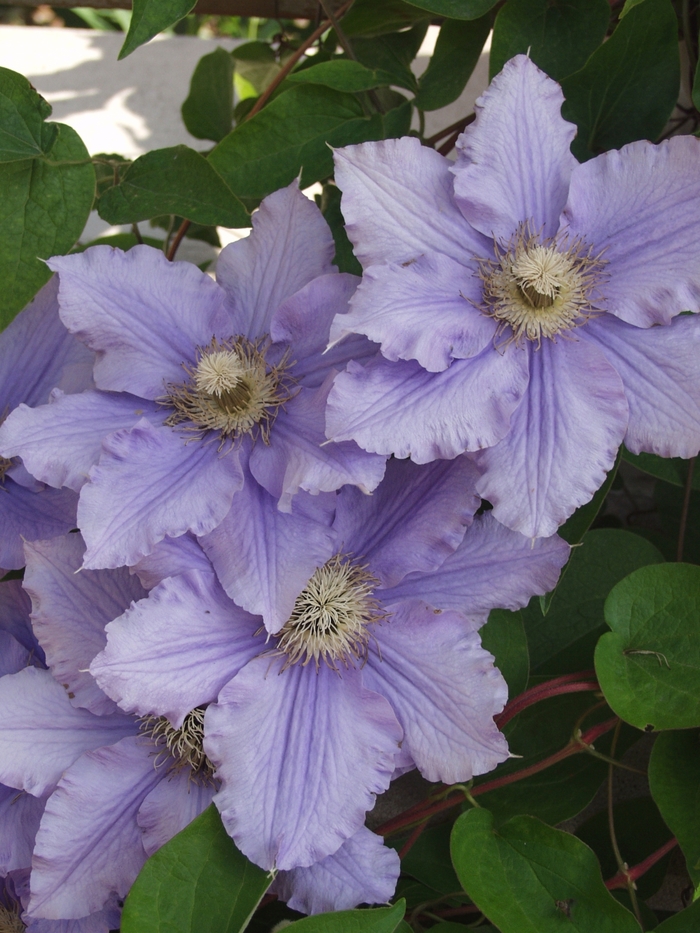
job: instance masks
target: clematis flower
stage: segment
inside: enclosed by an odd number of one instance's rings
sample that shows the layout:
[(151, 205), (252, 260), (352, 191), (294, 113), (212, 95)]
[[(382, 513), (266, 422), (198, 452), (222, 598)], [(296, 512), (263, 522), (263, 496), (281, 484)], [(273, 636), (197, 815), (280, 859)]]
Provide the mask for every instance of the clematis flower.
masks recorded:
[[(27, 873), (22, 890), (23, 919), (35, 933), (104, 933), (113, 928), (117, 896), (123, 898), (147, 858), (209, 805), (217, 786), (202, 748), (203, 710), (191, 710), (177, 729), (158, 717), (140, 721), (122, 711), (101, 692), (85, 669), (105, 643), (104, 625), (146, 592), (128, 570), (80, 572), (84, 544), (76, 534), (27, 545), (26, 586), (33, 603), (33, 634), (42, 646), (49, 670), (24, 666), (0, 678), (0, 851), (6, 871)], [(13, 631), (28, 633), (28, 620), (15, 611)]]
[(351, 362), (329, 394), (327, 433), (335, 442), (353, 439), (366, 450), (427, 462), (471, 451), (481, 472), (476, 490), (493, 504), (493, 515), (502, 523), (531, 537), (549, 535), (601, 485), (623, 441), (631, 451), (690, 458), (700, 449), (700, 319), (678, 314), (700, 303), (700, 141), (678, 136), (656, 146), (641, 140), (578, 165), (569, 149), (576, 128), (561, 117), (562, 90), (523, 55), (509, 62), (476, 104), (476, 121), (459, 137), (455, 165), (412, 138), (371, 142), (335, 151), (336, 171), (348, 233), (365, 273), (348, 313), (335, 319), (330, 341), (360, 333), (381, 344), (381, 354), (367, 363)]
[(244, 484), (244, 469), (287, 510), (299, 489), (319, 494), (353, 482), (370, 491), (382, 479), (385, 457), (365, 454), (353, 441), (323, 446), (325, 402), (334, 375), (351, 357), (361, 358), (377, 350), (362, 336), (334, 353), (323, 355), (332, 318), (345, 309), (358, 278), (338, 273), (331, 264), (335, 244), (319, 209), (293, 185), (267, 197), (254, 217), (251, 236), (223, 249), (217, 266), (218, 283), (189, 263), (169, 263), (159, 251), (142, 245), (126, 252), (97, 246), (78, 255), (54, 258), (49, 264), (59, 272), (61, 318), (72, 333), (97, 353), (95, 390), (59, 399), (42, 408), (20, 407), (0, 429), (0, 447), (8, 457), (20, 455), (31, 474), (49, 485), (79, 490), (78, 523), (87, 545), (85, 567), (100, 569), (134, 564), (166, 536), (208, 533), (223, 520)]
[[(322, 863), (360, 830), (377, 794), (385, 790), (396, 769), (417, 766), (429, 780), (462, 781), (489, 770), (508, 756), (506, 743), (492, 719), (506, 701), (506, 685), (476, 632), (494, 606), (516, 608), (553, 586), (570, 549), (560, 538), (530, 541), (498, 524), (489, 513), (472, 519), (479, 502), (472, 489), (476, 470), (466, 457), (419, 467), (409, 461), (389, 461), (386, 477), (371, 497), (349, 485), (336, 495), (332, 526), (312, 519), (328, 507), (322, 496), (295, 495), (291, 513), (279, 513), (273, 496), (258, 487), (254, 508), (226, 521), (202, 541), (224, 586), (213, 571), (190, 570), (160, 582), (144, 599), (107, 626), (107, 645), (89, 667), (101, 688), (125, 710), (143, 716), (164, 716), (177, 727), (190, 708), (206, 705), (204, 748), (222, 784), (215, 800), (229, 834), (250, 859), (266, 869), (326, 871)], [(255, 554), (258, 574), (237, 573), (242, 549)], [(236, 602), (257, 615), (246, 616), (222, 588), (236, 593)], [(138, 570), (148, 575), (158, 550)], [(366, 837), (356, 840), (359, 848), (376, 846)], [(308, 570), (307, 554), (315, 554), (316, 568)], [(331, 873), (347, 871), (336, 861)]]
[[(58, 282), (55, 276), (44, 286), (33, 300), (8, 326), (0, 335), (0, 422), (21, 403), (39, 406), (47, 401), (52, 390), (69, 393), (81, 391), (92, 383), (93, 354), (68, 332), (59, 319), (57, 299)], [(75, 527), (77, 498), (70, 490), (56, 490), (37, 482), (17, 459), (0, 458), (0, 568), (15, 569), (24, 567), (23, 540), (36, 540), (64, 534)]]

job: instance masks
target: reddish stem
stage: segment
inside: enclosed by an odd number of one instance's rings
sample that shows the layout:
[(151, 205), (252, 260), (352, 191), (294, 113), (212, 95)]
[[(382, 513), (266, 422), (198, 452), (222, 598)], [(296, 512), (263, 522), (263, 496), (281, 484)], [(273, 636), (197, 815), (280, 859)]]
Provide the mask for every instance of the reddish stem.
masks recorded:
[(173, 261), (180, 244), (191, 224), (190, 220), (185, 219), (180, 226), (167, 253), (167, 259)]
[[(581, 674), (567, 675), (568, 681), (558, 677), (558, 681), (549, 681), (544, 684), (535, 687), (525, 692), (508, 704), (502, 713), (494, 718), (500, 730), (508, 722), (525, 709), (542, 700), (561, 695), (578, 692), (596, 691), (600, 689), (598, 682), (594, 680), (580, 682)], [(579, 682), (571, 682), (575, 676)]]
[(634, 881), (641, 877), (647, 872), (661, 859), (678, 845), (677, 839), (671, 838), (670, 840), (649, 856), (645, 860), (629, 869), (625, 873), (619, 872), (612, 878), (605, 882), (606, 887), (610, 890), (627, 887), (628, 883), (628, 878)]
[[(471, 789), (472, 796), (476, 796), (520, 780), (545, 769), (572, 755), (584, 752), (586, 745), (590, 745), (603, 735), (615, 727), (618, 720), (616, 717), (592, 727), (580, 736), (578, 741), (573, 740), (561, 750), (529, 767), (478, 785)], [(446, 799), (436, 802), (430, 800), (421, 802), (398, 816), (381, 825), (376, 831), (380, 835), (385, 836), (410, 826), (419, 821), (423, 822), (440, 813), (459, 805), (465, 799), (459, 788), (455, 788)], [(443, 786), (446, 792), (449, 788)]]
[(409, 852), (427, 826), (427, 822), (423, 822), (416, 826), (401, 849), (398, 852), (399, 856), (402, 861)]

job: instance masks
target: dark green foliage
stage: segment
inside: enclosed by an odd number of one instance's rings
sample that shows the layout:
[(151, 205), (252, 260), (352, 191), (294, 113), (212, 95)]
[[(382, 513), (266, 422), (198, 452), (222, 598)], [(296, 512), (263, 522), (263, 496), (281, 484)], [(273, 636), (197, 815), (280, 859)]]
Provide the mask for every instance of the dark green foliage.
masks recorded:
[(133, 0), (132, 17), (129, 29), (119, 55), (121, 60), (159, 33), (177, 23), (193, 9), (196, 0)]
[(466, 892), (502, 933), (556, 933), (570, 928), (578, 933), (640, 933), (635, 917), (616, 901), (604, 886), (595, 854), (578, 839), (528, 816), (516, 817), (494, 831), (492, 814), (483, 808), (464, 813), (455, 824), (452, 841), (452, 853), (455, 867)]
[(490, 72), (491, 78), (500, 71), (507, 60), (520, 53), (529, 55), (534, 62), (551, 77), (559, 81), (583, 67), (589, 57), (603, 41), (610, 18), (610, 7), (607, 0), (509, 0), (498, 12), (494, 26), (490, 60)]
[(119, 184), (105, 191), (100, 198), (98, 208), (101, 217), (113, 224), (137, 222), (162, 214), (179, 214), (187, 219), (201, 224), (234, 227), (248, 226), (250, 222), (247, 211), (209, 162), (200, 154), (184, 145), (160, 150), (154, 150), (139, 158), (125, 171)]
[(198, 63), (190, 83), (190, 91), (181, 108), (183, 121), (189, 132), (197, 138), (219, 141), (231, 131), (233, 116), (233, 59), (224, 49), (218, 48), (213, 52), (202, 57)]
[(563, 81), (562, 86), (566, 100), (562, 110), (563, 116), (578, 126), (578, 134), (572, 146), (575, 155), (582, 161), (608, 149), (617, 148), (636, 139), (655, 140), (661, 132), (677, 100), (680, 81), (677, 20), (670, 0), (642, 0), (621, 19), (614, 33), (590, 58), (583, 68)]
[(663, 564), (641, 568), (614, 587), (605, 603), (605, 618), (612, 631), (601, 638), (595, 652), (596, 671), (606, 699), (613, 710), (626, 721), (641, 729), (657, 730), (700, 726), (700, 640), (696, 634), (700, 613), (700, 567), (686, 564)]
[(238, 933), (246, 928), (249, 919), (271, 882), (270, 875), (251, 863), (239, 852), (226, 832), (216, 809), (212, 805), (165, 845), (147, 862), (133, 886), (126, 901), (122, 918), (121, 933)]
[(419, 109), (430, 111), (446, 106), (458, 98), (462, 92), (478, 61), (491, 27), (491, 15), (486, 15), (474, 21), (446, 20), (442, 25), (433, 55), (426, 70), (419, 80), (415, 103)]

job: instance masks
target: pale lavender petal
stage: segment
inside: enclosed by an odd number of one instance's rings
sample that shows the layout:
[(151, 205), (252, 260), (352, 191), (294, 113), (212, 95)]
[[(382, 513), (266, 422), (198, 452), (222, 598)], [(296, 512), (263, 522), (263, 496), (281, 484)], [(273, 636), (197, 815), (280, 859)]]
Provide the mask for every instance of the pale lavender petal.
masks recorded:
[(188, 442), (171, 428), (153, 426), (144, 418), (133, 429), (115, 432), (103, 442), (104, 452), (99, 462), (90, 472), (90, 481), (82, 490), (78, 511), (78, 523), (86, 542), (85, 567), (96, 569), (132, 565), (151, 552), (166, 535), (176, 537), (188, 531), (198, 535), (206, 534), (220, 522), (229, 510), (233, 496), (242, 484), (242, 473), (237, 450), (218, 450), (216, 443)]
[(629, 406), (629, 421), (624, 443), (633, 453), (648, 452), (662, 456), (688, 458), (696, 456), (700, 447), (700, 317), (686, 315), (675, 318), (670, 325), (639, 329), (608, 315), (604, 315), (589, 322), (584, 333), (594, 340), (621, 377)]
[(667, 323), (682, 310), (697, 310), (700, 305), (700, 218), (695, 208), (700, 192), (700, 141), (692, 136), (678, 136), (656, 145), (643, 141), (633, 142), (619, 151), (613, 150), (576, 167), (572, 176), (569, 197), (562, 219), (572, 236), (581, 236), (605, 262), (601, 307), (631, 324), (647, 327), (655, 323)]
[(226, 293), (235, 319), (236, 332), (253, 339), (269, 333), (273, 314), (284, 301), (315, 278), (333, 271), (332, 261), (335, 247), (331, 232), (318, 207), (300, 191), (296, 182), (266, 197), (253, 215), (251, 235), (223, 248), (217, 262), (217, 280)]
[(489, 255), (493, 245), (466, 222), (454, 202), (450, 162), (433, 149), (423, 146), (417, 138), (404, 137), (346, 147), (334, 151), (336, 182), (343, 192), (342, 209), (349, 238), (353, 244), (355, 254), (364, 267), (377, 263), (411, 261), (428, 251), (444, 253), (459, 263), (467, 263), (473, 256)]
[(30, 867), (36, 833), (43, 813), (45, 801), (23, 791), (0, 784), (0, 877), (5, 877), (9, 872)]
[(195, 537), (188, 533), (176, 538), (167, 537), (157, 544), (153, 551), (130, 568), (132, 573), (137, 575), (143, 587), (148, 591), (168, 577), (176, 576), (189, 570), (195, 570), (204, 573), (213, 572), (212, 565)]
[(137, 731), (133, 719), (122, 714), (96, 716), (86, 710), (72, 707), (66, 691), (48, 672), (31, 667), (0, 679), (0, 707), (4, 710), (0, 725), (0, 782), (23, 789), (36, 796), (43, 796), (51, 791), (65, 770), (86, 750), (113, 743)]
[(23, 585), (33, 601), (32, 621), (36, 635), (45, 653), (48, 666), (54, 678), (67, 689), (73, 705), (87, 709), (97, 715), (116, 712), (116, 705), (100, 689), (87, 669), (93, 659), (106, 645), (105, 625), (124, 612), (133, 602), (147, 595), (136, 577), (132, 576), (127, 568), (94, 571), (84, 570), (79, 573), (83, 560), (84, 544), (79, 534), (71, 534), (51, 540), (25, 544), (27, 563)]
[(386, 699), (362, 687), (361, 673), (352, 668), (336, 673), (322, 663), (317, 671), (314, 666), (293, 665), (281, 674), (282, 660), (262, 657), (251, 662), (222, 691), (216, 704), (209, 706), (205, 715), (205, 751), (215, 766), (223, 787), (214, 799), (227, 830), (243, 853), (264, 869), (306, 867), (337, 851), (341, 844), (363, 825), (366, 811), (373, 807), (375, 795), (388, 787), (402, 732)]
[(70, 331), (96, 352), (95, 381), (100, 389), (130, 392), (151, 400), (161, 396), (167, 383), (178, 383), (183, 381), (182, 363), (194, 361), (196, 347), (209, 345), (214, 335), (224, 339), (232, 335), (233, 323), (224, 306), (226, 294), (211, 278), (191, 263), (169, 262), (161, 251), (148, 246), (137, 246), (125, 253), (107, 246), (95, 246), (82, 253), (52, 258), (48, 265), (60, 274), (59, 297), (61, 318)]
[(589, 342), (574, 338), (557, 342), (544, 340), (539, 348), (530, 349), (530, 384), (523, 400), (512, 416), (510, 433), (497, 445), (474, 456), (483, 474), (477, 485), (477, 491), (493, 505), (494, 515), (499, 521), (529, 537), (551, 536), (576, 508), (590, 500), (612, 467), (627, 428), (628, 407), (623, 384), (618, 374), (599, 349)]
[(366, 451), (411, 458), (418, 463), (426, 463), (437, 458), (451, 459), (467, 450), (476, 450), (496, 444), (509, 430), (511, 415), (526, 391), (528, 379), (528, 362), (526, 353), (513, 343), (498, 352), (491, 345), (471, 360), (455, 360), (444, 373), (429, 373), (414, 361), (391, 362), (378, 356), (364, 367), (356, 363), (348, 364), (347, 370), (337, 376), (329, 396), (326, 423), (328, 437), (335, 441), (355, 440)]
[(335, 496), (311, 496), (301, 493), (294, 497), (290, 514), (278, 510), (276, 500), (248, 474), (242, 491), (236, 495), (233, 506), (226, 517), (213, 532), (200, 539), (224, 589), (235, 602), (249, 612), (262, 616), (267, 630), (276, 634), (291, 615), (296, 599), (316, 569), (324, 564), (335, 552), (335, 537), (330, 529), (335, 507)]
[(350, 313), (336, 317), (330, 331), (330, 344), (344, 338), (347, 333), (358, 332), (379, 343), (384, 356), (391, 360), (417, 360), (422, 367), (432, 372), (441, 372), (448, 368), (453, 359), (469, 358), (478, 354), (493, 340), (496, 330), (496, 322), (476, 309), (475, 304), (481, 300), (481, 283), (470, 268), (438, 253), (428, 253), (409, 263), (369, 266), (352, 301)]
[(13, 410), (21, 401), (33, 406), (45, 403), (51, 390), (56, 386), (71, 392), (81, 391), (92, 384), (93, 354), (66, 330), (59, 317), (57, 297), (58, 277), (54, 276), (37, 294), (27, 307), (14, 318), (0, 336), (0, 397), (6, 410)]
[(513, 610), (526, 606), (533, 595), (541, 595), (552, 590), (557, 582), (561, 569), (568, 560), (570, 549), (568, 544), (557, 536), (532, 540), (507, 528), (496, 521), (490, 511), (477, 517), (465, 535), (460, 547), (432, 574), (412, 574), (391, 590), (382, 594), (385, 603), (409, 599), (420, 599), (439, 609), (461, 610), (479, 625), (485, 622), (490, 610), (497, 607)]
[(102, 441), (107, 435), (120, 429), (131, 427), (144, 417), (155, 424), (163, 422), (164, 414), (153, 403), (125, 393), (116, 394), (93, 391), (72, 395), (54, 393), (50, 404), (33, 409), (21, 404), (0, 427), (0, 453), (6, 457), (20, 456), (31, 475), (53, 487), (67, 486), (78, 492), (87, 480), (89, 470), (100, 458)]
[(67, 769), (47, 804), (37, 835), (33, 860), (28, 915), (50, 919), (80, 918), (101, 909), (112, 892), (124, 898), (146, 858), (136, 817), (143, 800), (162, 778), (162, 772), (156, 771), (150, 749), (141, 736), (130, 736), (114, 745), (86, 753)]
[(569, 148), (577, 129), (561, 117), (561, 107), (564, 99), (560, 86), (548, 77), (527, 56), (519, 55), (509, 61), (476, 103), (476, 120), (457, 140), (458, 158), (453, 169), (455, 180), (455, 199), (468, 222), (483, 234), (508, 242), (520, 223), (530, 221), (533, 232), (542, 230), (545, 236), (554, 236), (558, 228), (560, 214), (566, 202), (571, 174), (577, 163)]
[(72, 490), (43, 487), (40, 491), (34, 492), (6, 477), (4, 484), (0, 486), (0, 525), (2, 532), (0, 539), (0, 566), (9, 569), (18, 569), (25, 565), (23, 542), (66, 534), (76, 527), (78, 498)]
[[(292, 296), (277, 310), (272, 319), (270, 332), (272, 340), (289, 345), (290, 361), (294, 362), (293, 373), (295, 378), (304, 385), (321, 385), (328, 373), (338, 362), (337, 354), (324, 354), (334, 315), (343, 315), (347, 313), (350, 300), (360, 281), (357, 276), (346, 274), (329, 274), (317, 278)], [(365, 342), (362, 346), (367, 353), (369, 349)]]
[(492, 656), (482, 648), (479, 636), (462, 613), (446, 611), (437, 614), (432, 607), (417, 601), (387, 605), (390, 616), (382, 625), (375, 627), (376, 650), (371, 650), (363, 674), (367, 686), (387, 697), (404, 730), (404, 744), (421, 772), (429, 781), (460, 782), (491, 770), (508, 757), (507, 743), (493, 721), (493, 716), (502, 710), (508, 697), (508, 688), (501, 674), (494, 666)]
[(16, 673), (29, 665), (31, 658), (30, 652), (8, 632), (0, 630), (0, 676)]
[(119, 929), (121, 914), (120, 900), (114, 893), (102, 909), (82, 918), (69, 920), (50, 920), (29, 917), (25, 911), (22, 918), (26, 925), (26, 933), (107, 933)]
[(137, 814), (137, 822), (143, 834), (142, 841), (146, 853), (149, 857), (163, 845), (184, 828), (210, 805), (216, 789), (212, 783), (203, 785), (193, 778), (189, 768), (182, 768), (163, 775), (162, 779), (145, 798)]
[(330, 374), (323, 385), (314, 390), (303, 387), (278, 416), (268, 445), (256, 444), (250, 456), (250, 469), (255, 478), (270, 494), (279, 499), (279, 508), (284, 511), (291, 510), (293, 497), (302, 490), (315, 495), (321, 492), (332, 492), (347, 484), (355, 485), (367, 493), (375, 489), (384, 475), (386, 455), (369, 454), (352, 441), (329, 443), (325, 436), (325, 420), (327, 401), (336, 376)]
[(278, 874), (271, 889), (294, 910), (307, 914), (312, 914), (351, 909), (362, 903), (377, 904), (387, 903), (394, 894), (400, 870), (400, 860), (396, 851), (383, 845), (382, 838), (363, 826), (333, 854), (307, 868), (300, 868)]
[(440, 460), (421, 467), (408, 460), (389, 459), (384, 480), (370, 497), (349, 486), (339, 492), (334, 526), (341, 551), (361, 556), (383, 587), (393, 587), (408, 573), (415, 571), (435, 571), (459, 545), (481, 502), (474, 490), (479, 473), (473, 463), (465, 455), (450, 461)]
[(254, 637), (262, 622), (237, 607), (227, 598), (213, 575), (191, 571), (164, 581), (151, 591), (147, 598), (137, 603), (122, 616), (107, 626), (107, 648), (93, 660), (90, 669), (100, 686), (125, 709), (142, 715), (164, 715), (178, 728), (187, 714), (196, 707), (214, 700), (222, 687), (250, 660), (265, 649), (265, 637)]

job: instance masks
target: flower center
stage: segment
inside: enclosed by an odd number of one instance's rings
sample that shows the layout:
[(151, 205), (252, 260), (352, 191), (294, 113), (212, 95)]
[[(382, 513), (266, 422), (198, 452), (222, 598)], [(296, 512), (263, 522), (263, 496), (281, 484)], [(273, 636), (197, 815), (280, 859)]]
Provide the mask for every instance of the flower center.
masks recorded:
[(339, 662), (348, 667), (358, 660), (365, 661), (371, 633), (368, 626), (386, 618), (387, 614), (373, 594), (380, 581), (365, 567), (338, 553), (316, 571), (304, 590), (297, 598), (292, 613), (280, 633), (277, 652), (287, 654), (287, 666), (300, 662), (305, 665), (313, 660), (317, 668), (321, 660), (335, 671)]
[(24, 933), (26, 928), (19, 915), (15, 910), (12, 910), (0, 904), (0, 933)]
[(603, 277), (602, 269), (606, 262), (580, 239), (571, 240), (565, 235), (542, 240), (538, 234), (532, 234), (530, 223), (523, 223), (508, 244), (495, 243), (495, 259), (480, 259), (478, 275), (484, 282), (482, 312), (499, 321), (498, 334), (510, 327), (515, 343), (520, 343), (523, 338), (540, 344), (543, 337), (550, 338), (581, 325), (598, 312), (594, 305), (597, 289)]
[(240, 336), (223, 342), (214, 338), (206, 348), (197, 348), (197, 360), (194, 366), (182, 364), (188, 377), (185, 383), (167, 385), (167, 395), (158, 401), (174, 409), (164, 423), (173, 426), (183, 425), (185, 430), (202, 438), (209, 431), (216, 431), (222, 441), (246, 435), (256, 436), (259, 432), (267, 444), (269, 440), (269, 432), (278, 411), (293, 395), (293, 381), (287, 373), (287, 353), (277, 365), (271, 365), (265, 360), (270, 341), (263, 339), (253, 342)]
[(148, 738), (157, 749), (154, 765), (156, 770), (167, 763), (169, 771), (178, 771), (186, 767), (190, 769), (190, 779), (204, 785), (213, 783), (214, 767), (207, 757), (203, 749), (205, 707), (201, 706), (194, 709), (186, 715), (181, 727), (175, 728), (166, 717), (145, 717), (139, 721), (140, 733)]

